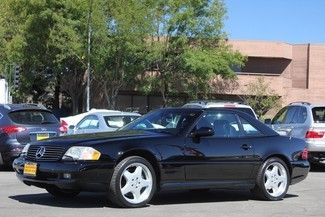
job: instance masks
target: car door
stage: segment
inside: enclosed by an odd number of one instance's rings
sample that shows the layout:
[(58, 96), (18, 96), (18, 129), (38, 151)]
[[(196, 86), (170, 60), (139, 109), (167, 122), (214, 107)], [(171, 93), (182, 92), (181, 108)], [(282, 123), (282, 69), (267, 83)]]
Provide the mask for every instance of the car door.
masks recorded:
[(281, 135), (286, 136), (290, 136), (291, 132), (295, 126), (295, 123), (293, 122), (295, 114), (299, 109), (299, 107), (297, 106), (287, 106), (280, 110), (273, 119), (272, 122), (272, 128), (276, 131)]
[(203, 127), (211, 127), (215, 132), (214, 136), (202, 137), (198, 139), (187, 137), (185, 146), (186, 162), (186, 179), (190, 181), (201, 180), (228, 181), (239, 181), (251, 179), (255, 159), (254, 158), (254, 148), (250, 140), (245, 137), (242, 127), (236, 114), (230, 111), (206, 111), (206, 112), (197, 123), (193, 130)]
[(98, 132), (99, 130), (99, 120), (97, 116), (95, 115), (89, 115), (85, 117), (77, 124), (74, 134), (80, 134), (91, 133)]

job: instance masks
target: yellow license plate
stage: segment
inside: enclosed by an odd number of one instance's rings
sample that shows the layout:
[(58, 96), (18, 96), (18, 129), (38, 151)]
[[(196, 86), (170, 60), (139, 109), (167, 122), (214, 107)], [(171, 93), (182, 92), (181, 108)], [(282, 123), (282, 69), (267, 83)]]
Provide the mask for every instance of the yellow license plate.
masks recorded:
[(47, 139), (49, 138), (49, 134), (47, 133), (39, 133), (41, 134), (37, 134), (37, 139), (36, 137), (37, 141)]
[(36, 176), (37, 168), (37, 164), (35, 163), (28, 162), (24, 164), (24, 175), (31, 176)]

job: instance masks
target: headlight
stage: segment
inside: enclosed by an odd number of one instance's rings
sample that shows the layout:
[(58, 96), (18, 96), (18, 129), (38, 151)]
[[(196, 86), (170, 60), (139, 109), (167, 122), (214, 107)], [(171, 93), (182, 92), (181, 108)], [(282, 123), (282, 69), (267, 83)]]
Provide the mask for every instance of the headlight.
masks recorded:
[(97, 160), (100, 158), (101, 154), (100, 152), (91, 147), (76, 146), (72, 146), (74, 147), (69, 148), (67, 152), (64, 155), (62, 159), (65, 160)]
[(22, 150), (21, 154), (20, 155), (20, 156), (25, 157), (27, 156), (28, 148), (29, 150), (30, 145), (31, 144), (27, 143)]

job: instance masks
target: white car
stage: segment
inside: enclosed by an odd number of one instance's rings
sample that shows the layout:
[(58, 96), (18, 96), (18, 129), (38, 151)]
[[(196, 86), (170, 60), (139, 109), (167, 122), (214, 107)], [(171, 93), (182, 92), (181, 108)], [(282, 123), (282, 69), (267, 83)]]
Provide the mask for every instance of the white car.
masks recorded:
[(90, 133), (110, 131), (114, 131), (123, 126), (129, 123), (135, 119), (141, 116), (140, 114), (131, 112), (123, 112), (115, 110), (93, 109), (88, 112), (69, 117), (61, 118), (61, 125), (64, 124), (67, 129), (67, 134), (77, 134)]
[(197, 101), (192, 101), (182, 106), (182, 107), (189, 108), (224, 108), (238, 110), (248, 114), (257, 119), (258, 119), (256, 114), (252, 108), (251, 106), (237, 102), (219, 101), (199, 100)]

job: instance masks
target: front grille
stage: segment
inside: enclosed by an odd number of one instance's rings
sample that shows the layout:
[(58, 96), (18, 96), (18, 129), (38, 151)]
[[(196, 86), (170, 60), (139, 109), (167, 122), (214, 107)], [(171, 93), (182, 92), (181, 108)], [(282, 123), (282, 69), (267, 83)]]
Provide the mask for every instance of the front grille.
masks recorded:
[[(57, 161), (61, 159), (65, 152), (66, 148), (58, 146), (45, 146), (37, 145), (33, 145), (29, 147), (27, 154), (27, 160), (36, 161), (40, 162), (41, 161), (47, 161), (52, 162)], [(36, 157), (37, 153), (37, 151), (41, 149), (42, 147), (46, 149), (45, 150), (42, 156), (38, 155), (40, 156)]]

